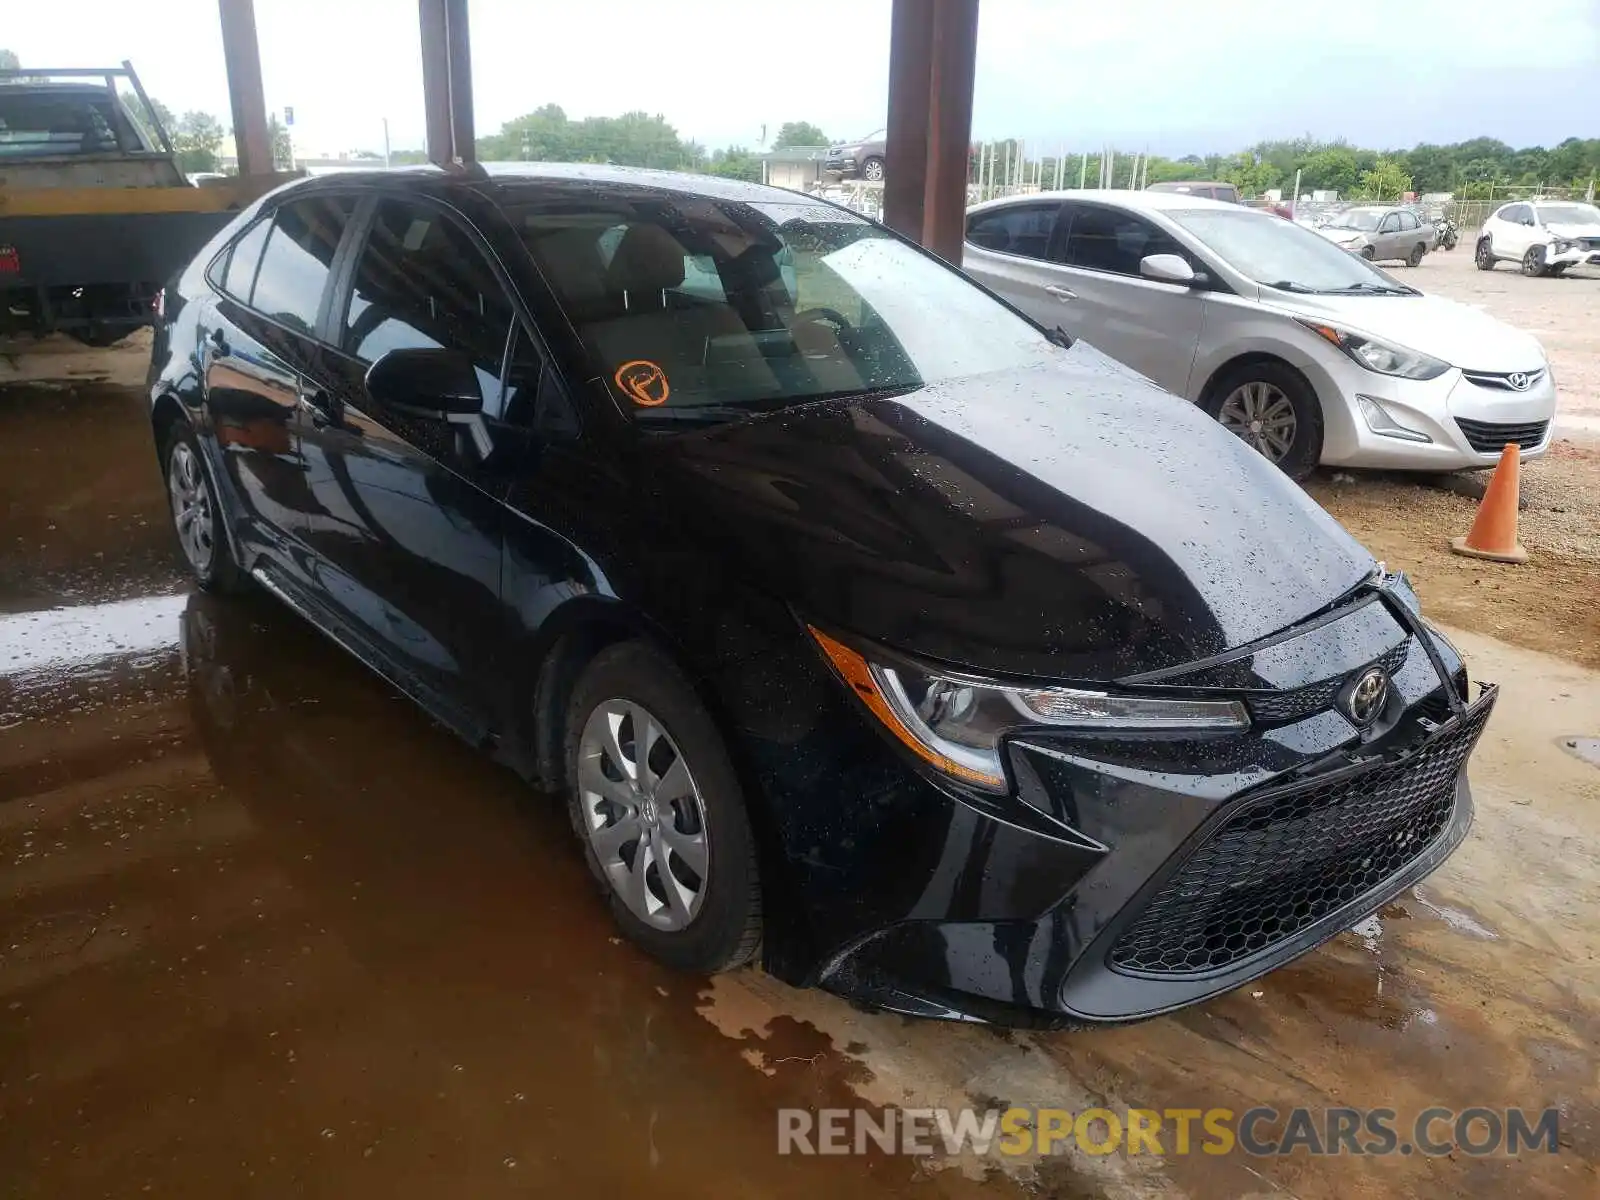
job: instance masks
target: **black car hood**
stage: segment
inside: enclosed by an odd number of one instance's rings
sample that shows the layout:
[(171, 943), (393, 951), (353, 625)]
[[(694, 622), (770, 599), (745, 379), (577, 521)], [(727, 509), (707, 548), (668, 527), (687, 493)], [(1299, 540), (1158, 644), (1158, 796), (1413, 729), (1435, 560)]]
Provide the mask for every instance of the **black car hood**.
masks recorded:
[(1210, 656), (1279, 631), (1339, 601), (1374, 570), (1373, 558), (1281, 472), (1197, 410), (1080, 343), (1040, 366), (939, 384), (897, 398), (823, 401), (704, 432), (663, 436), (649, 443), (650, 491), (686, 532), (752, 584), (779, 595), (813, 623), (927, 657), (991, 673), (1076, 680), (1107, 680)]

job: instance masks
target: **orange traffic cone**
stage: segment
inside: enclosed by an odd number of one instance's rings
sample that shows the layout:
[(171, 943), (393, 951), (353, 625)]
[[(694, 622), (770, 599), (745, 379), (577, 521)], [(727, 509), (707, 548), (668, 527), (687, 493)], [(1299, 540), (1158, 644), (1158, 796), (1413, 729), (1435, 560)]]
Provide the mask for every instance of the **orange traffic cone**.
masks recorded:
[(1524, 563), (1528, 557), (1527, 551), (1517, 541), (1520, 449), (1517, 444), (1506, 444), (1483, 497), (1477, 514), (1468, 534), (1451, 540), (1451, 549), (1458, 554), (1505, 563)]

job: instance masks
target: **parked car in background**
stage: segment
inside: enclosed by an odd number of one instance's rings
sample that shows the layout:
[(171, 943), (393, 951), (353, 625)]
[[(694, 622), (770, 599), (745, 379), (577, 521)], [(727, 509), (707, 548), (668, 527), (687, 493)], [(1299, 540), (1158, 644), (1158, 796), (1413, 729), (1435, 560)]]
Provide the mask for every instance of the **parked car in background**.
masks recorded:
[(1175, 181), (1149, 184), (1146, 191), (1189, 195), (1232, 203), (1239, 203), (1240, 197), (1236, 186), (1230, 183), (1215, 181)]
[(208, 591), (255, 582), (459, 732), (564, 798), (576, 843), (625, 936), (678, 969), (717, 972), (756, 956), (777, 977), (908, 1014), (1011, 1023), (1114, 1022), (1163, 1013), (1248, 982), (1348, 928), (1435, 869), (1465, 837), (1473, 812), (1465, 765), (1495, 702), (1492, 687), (1473, 695), (1458, 653), (1422, 619), (1415, 594), (1284, 476), (1216, 425), (1086, 345), (1066, 345), (945, 263), (861, 216), (803, 195), (731, 180), (593, 165), (525, 164), (522, 172), (361, 172), (294, 183), (242, 215), (169, 287), (151, 359), (152, 430), (187, 568)]
[(1439, 470), (1491, 465), (1506, 443), (1516, 442), (1528, 458), (1546, 451), (1557, 397), (1545, 354), (1536, 339), (1465, 305), (1423, 294), (1295, 223), (1240, 206), (1151, 192), (1081, 191), (1003, 199), (969, 210), (964, 266), (971, 274), (1048, 327), (1059, 326), (1199, 406), (1291, 475), (1302, 476), (1318, 464)]
[(885, 173), (886, 155), (886, 130), (880, 129), (863, 138), (830, 146), (824, 162), (824, 171), (842, 178), (859, 178), (873, 182), (882, 181)]
[(1521, 201), (1504, 205), (1485, 221), (1476, 244), (1476, 265), (1483, 270), (1492, 270), (1501, 259), (1520, 263), (1523, 273), (1531, 276), (1560, 275), (1570, 267), (1585, 264), (1600, 264), (1600, 209), (1593, 204), (1571, 201)]
[(1437, 233), (1433, 224), (1414, 211), (1403, 207), (1364, 206), (1345, 209), (1317, 228), (1319, 233), (1339, 247), (1371, 261), (1402, 261), (1413, 267), (1418, 266), (1427, 252), (1437, 246)]

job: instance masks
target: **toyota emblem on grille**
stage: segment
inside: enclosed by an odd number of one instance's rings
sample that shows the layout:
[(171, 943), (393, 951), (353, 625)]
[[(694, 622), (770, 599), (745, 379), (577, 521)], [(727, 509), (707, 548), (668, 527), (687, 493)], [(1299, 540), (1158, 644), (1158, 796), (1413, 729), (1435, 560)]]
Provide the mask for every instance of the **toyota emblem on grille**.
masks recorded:
[(1518, 391), (1526, 391), (1532, 382), (1531, 378), (1527, 373), (1515, 372), (1507, 375), (1507, 382), (1512, 389)]
[(1360, 674), (1346, 689), (1340, 704), (1348, 718), (1359, 727), (1364, 727), (1372, 723), (1382, 712), (1388, 697), (1389, 687), (1389, 678), (1385, 671), (1378, 667), (1372, 667)]

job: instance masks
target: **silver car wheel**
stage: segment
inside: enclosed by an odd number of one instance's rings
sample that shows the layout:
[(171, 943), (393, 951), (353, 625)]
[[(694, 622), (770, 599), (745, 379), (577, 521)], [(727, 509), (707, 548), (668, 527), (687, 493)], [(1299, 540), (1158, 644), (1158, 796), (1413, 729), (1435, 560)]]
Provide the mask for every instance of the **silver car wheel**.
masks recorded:
[(654, 715), (634, 701), (612, 698), (595, 707), (585, 723), (578, 746), (577, 786), (584, 833), (608, 883), (633, 914), (652, 927), (671, 932), (685, 929), (700, 911), (707, 889), (710, 862), (703, 797), (678, 746)]
[(870, 181), (881, 181), (884, 177), (884, 163), (880, 160), (875, 158), (867, 161), (864, 166), (862, 174), (864, 178)]
[(1224, 428), (1235, 434), (1272, 462), (1279, 463), (1285, 459), (1294, 443), (1298, 428), (1298, 421), (1292, 401), (1281, 389), (1267, 382), (1256, 381), (1240, 385), (1229, 394), (1218, 411), (1218, 419)]
[(181, 546), (190, 565), (198, 575), (205, 576), (210, 569), (215, 554), (214, 515), (209, 491), (196, 455), (185, 441), (175, 443), (169, 460), (168, 481), (170, 498), (175, 525)]

